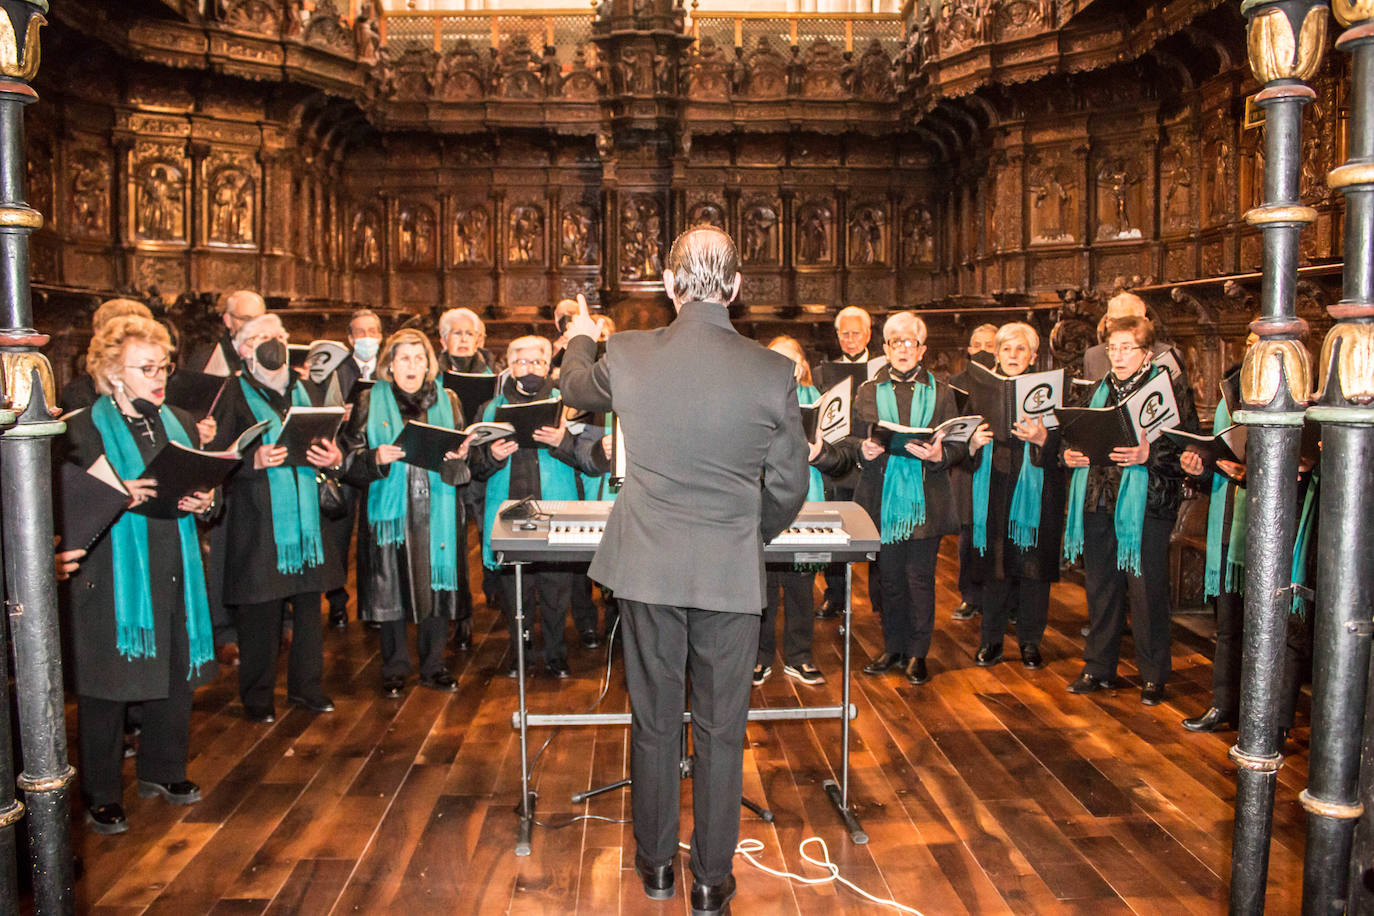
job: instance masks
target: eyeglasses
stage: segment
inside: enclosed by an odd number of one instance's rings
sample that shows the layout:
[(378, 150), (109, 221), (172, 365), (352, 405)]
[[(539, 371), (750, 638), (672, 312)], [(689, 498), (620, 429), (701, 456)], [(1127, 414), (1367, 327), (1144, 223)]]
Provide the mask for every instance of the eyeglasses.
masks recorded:
[(1135, 351), (1144, 349), (1134, 345), (1111, 345), (1106, 348), (1106, 351), (1109, 356), (1115, 356), (1119, 355), (1123, 356)]
[(527, 359), (521, 358), (510, 361), (510, 367), (519, 369), (547, 367), (549, 364), (549, 360), (539, 359)]
[(140, 372), (147, 378), (151, 379), (163, 375), (169, 376), (175, 371), (175, 365), (172, 361), (160, 364), (130, 365), (125, 365), (124, 368), (128, 370), (136, 370)]
[(923, 346), (922, 342), (912, 338), (898, 338), (896, 339), (889, 339), (885, 341), (885, 346), (895, 349), (903, 348), (906, 349), (916, 349)]

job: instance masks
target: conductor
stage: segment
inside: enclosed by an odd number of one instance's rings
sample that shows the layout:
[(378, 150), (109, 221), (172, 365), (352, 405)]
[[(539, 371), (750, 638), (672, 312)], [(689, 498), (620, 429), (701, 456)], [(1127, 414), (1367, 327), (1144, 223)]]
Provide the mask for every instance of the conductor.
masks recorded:
[(739, 831), (743, 749), (759, 619), (765, 600), (764, 545), (796, 519), (808, 488), (807, 453), (791, 360), (737, 334), (726, 310), (739, 291), (738, 253), (729, 235), (713, 227), (688, 229), (673, 242), (663, 275), (665, 289), (678, 313), (666, 329), (621, 332), (608, 339), (606, 354), (594, 363), (599, 324), (589, 316), (584, 300), (572, 321), (560, 384), (565, 402), (580, 409), (618, 414), (626, 442), (627, 474), (588, 574), (618, 598), (625, 632), (626, 680), (631, 703), (631, 775), (636, 867), (649, 898), (666, 900), (674, 895), (673, 863), (678, 844), (680, 728), (689, 681), (694, 764), (691, 913), (723, 913), (736, 888), (731, 866)]

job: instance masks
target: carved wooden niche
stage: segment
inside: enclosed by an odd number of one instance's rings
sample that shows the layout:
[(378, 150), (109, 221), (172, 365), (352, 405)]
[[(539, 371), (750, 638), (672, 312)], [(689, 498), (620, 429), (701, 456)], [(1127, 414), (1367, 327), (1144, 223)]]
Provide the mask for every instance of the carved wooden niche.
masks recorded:
[(849, 267), (870, 267), (883, 266), (889, 263), (888, 246), (890, 227), (885, 204), (874, 201), (859, 201), (851, 208), (849, 216), (847, 253)]
[(541, 265), (545, 264), (544, 241), (544, 216), (542, 208), (532, 203), (517, 203), (510, 209), (506, 249), (508, 265)]
[(378, 269), (381, 265), (381, 218), (379, 210), (373, 205), (367, 205), (357, 211), (353, 217), (350, 230), (350, 260), (354, 269), (363, 270)]
[(895, 96), (891, 60), (877, 39), (872, 39), (856, 65), (854, 84), (855, 95), (861, 99), (869, 101), (887, 101)]
[(269, 3), (264, 0), (226, 0), (223, 5), (224, 10), (223, 19), (229, 27), (242, 32), (276, 38), (282, 27), (282, 16), (277, 3)]
[(187, 216), (189, 209), (189, 189), (187, 161), (179, 146), (140, 141), (130, 153), (128, 207), (134, 241), (158, 246), (184, 246), (187, 241)]
[(445, 101), (461, 102), (481, 99), (485, 95), (486, 79), (486, 63), (481, 55), (467, 39), (459, 39), (443, 56), (438, 65), (435, 88), (438, 98)]
[(701, 226), (713, 226), (727, 232), (725, 212), (723, 206), (714, 200), (710, 199), (703, 199), (691, 205), (687, 212), (686, 227), (691, 228)]
[(657, 194), (641, 193), (622, 198), (619, 229), (619, 278), (627, 282), (654, 282), (660, 279), (663, 268), (663, 243), (662, 206)]
[(216, 154), (204, 162), (203, 207), (204, 237), (213, 246), (252, 248), (256, 241), (256, 167), (250, 158), (225, 154)]
[(828, 198), (807, 198), (797, 209), (794, 235), (795, 261), (798, 265), (820, 266), (834, 264), (834, 223), (835, 203)]
[(935, 262), (935, 227), (931, 209), (927, 203), (920, 203), (906, 209), (903, 215), (901, 265), (906, 268), (934, 267)]
[[(595, 47), (583, 44), (576, 47), (571, 70), (561, 82), (559, 93), (562, 98), (573, 101), (597, 101), (600, 93), (600, 85), (595, 72)], [(589, 63), (588, 58), (589, 51), (593, 59)]]
[(1077, 191), (1072, 170), (1057, 157), (1032, 165), (1026, 189), (1027, 209), (1030, 215), (1030, 244), (1061, 244), (1075, 241), (1074, 227), (1078, 224)]
[(500, 95), (505, 98), (530, 100), (544, 97), (544, 88), (540, 59), (531, 46), (528, 34), (514, 33), (500, 53)]
[(596, 206), (584, 201), (565, 208), (561, 216), (559, 237), (560, 241), (560, 266), (578, 266), (595, 265), (600, 261), (599, 230)]
[(688, 94), (694, 101), (727, 101), (730, 96), (734, 64), (712, 37), (703, 37), (693, 46), (688, 62)]
[(88, 148), (76, 148), (69, 157), (69, 219), (71, 235), (84, 238), (108, 238), (110, 229), (109, 219), (112, 169), (111, 164), (104, 151)]
[(802, 55), (803, 67), (801, 79), (801, 93), (805, 98), (832, 100), (843, 98), (848, 90), (846, 76), (847, 64), (840, 49), (822, 37), (818, 37), (810, 44)]
[(741, 209), (741, 219), (740, 234), (742, 243), (741, 256), (744, 264), (757, 266), (776, 265), (780, 263), (779, 205), (775, 200), (766, 198), (755, 198), (746, 202)]
[(1204, 141), (1205, 209), (1204, 224), (1210, 226), (1223, 225), (1229, 222), (1236, 210), (1238, 190), (1238, 174), (1236, 166), (1235, 143), (1230, 133), (1230, 121), (1224, 118), (1224, 112), (1215, 112), (1208, 120), (1220, 127), (1209, 132)]
[(1096, 170), (1096, 239), (1100, 241), (1137, 240), (1143, 238), (1142, 226), (1149, 226), (1149, 219), (1146, 210), (1145, 173), (1136, 157), (1121, 155), (1112, 155), (1099, 159)]
[(395, 244), (395, 263), (402, 268), (426, 268), (434, 266), (436, 259), (436, 223), (434, 211), (430, 206), (416, 202), (404, 201), (398, 205)]
[(788, 59), (775, 49), (767, 36), (760, 36), (758, 43), (753, 51), (747, 55), (744, 62), (745, 74), (745, 95), (751, 99), (772, 99), (785, 97), (787, 90), (787, 80)]
[(490, 219), (486, 207), (479, 203), (459, 204), (454, 214), (451, 226), (452, 230), (451, 263), (453, 267), (491, 266), (491, 244)]
[(1161, 153), (1159, 170), (1160, 176), (1160, 221), (1163, 235), (1177, 235), (1186, 233), (1194, 227), (1193, 209), (1194, 189), (1196, 185), (1192, 136), (1186, 131), (1170, 131), (1168, 142)]

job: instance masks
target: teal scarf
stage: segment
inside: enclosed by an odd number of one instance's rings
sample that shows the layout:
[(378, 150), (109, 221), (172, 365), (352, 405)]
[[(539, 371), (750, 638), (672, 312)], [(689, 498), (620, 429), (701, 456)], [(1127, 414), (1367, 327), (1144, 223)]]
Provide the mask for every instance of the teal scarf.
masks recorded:
[[(1117, 543), (1117, 567), (1134, 575), (1141, 575), (1140, 555), (1144, 516), (1148, 486), (1148, 472), (1144, 465), (1132, 465), (1121, 470), (1114, 517), (1114, 526)], [(1076, 468), (1072, 474), (1068, 495), (1068, 513), (1064, 541), (1064, 557), (1073, 562), (1082, 554), (1084, 536), (1083, 519), (1087, 479), (1090, 468)], [(1104, 379), (1094, 393), (1089, 406), (1096, 408), (1105, 406), (1110, 382)], [(1147, 377), (1146, 382), (1161, 371), (1159, 367), (1153, 367)]]
[[(1207, 522), (1203, 599), (1219, 595), (1223, 584), (1223, 564), (1225, 568), (1224, 584), (1228, 594), (1237, 592), (1243, 579), (1246, 516), (1247, 508), (1243, 488), (1236, 487), (1219, 470), (1214, 470), (1211, 485)], [(1218, 403), (1212, 427), (1213, 436), (1232, 425), (1232, 419), (1224, 399)], [(1228, 491), (1234, 491), (1230, 536), (1227, 546), (1223, 549), (1222, 540), (1226, 512), (1225, 508)]]
[[(1008, 533), (1017, 548), (1024, 550), (1037, 546), (1044, 475), (1043, 470), (1032, 462), (1028, 444), (1024, 444), (1022, 461), (1010, 504)], [(991, 469), (996, 445), (995, 440), (984, 447), (982, 461), (973, 476), (972, 495), (973, 523), (973, 543), (981, 556), (986, 553)]]
[[(275, 467), (267, 470), (278, 571), (286, 575), (299, 574), (305, 567), (316, 567), (323, 563), (318, 489), (315, 467), (306, 465), (298, 467)], [(239, 382), (248, 406), (256, 421), (266, 421), (270, 424), (261, 439), (263, 445), (274, 445), (282, 429), (283, 420), (249, 381), (240, 376)], [(291, 406), (313, 406), (302, 385), (293, 381), (291, 388)]]
[[(893, 454), (888, 457), (884, 479), (881, 510), (881, 543), (895, 543), (907, 539), (915, 528), (925, 523), (926, 517), (923, 470), (923, 462), (913, 456)], [(928, 427), (934, 410), (935, 387), (933, 378), (926, 372), (927, 382), (918, 381), (914, 384), (909, 420), (905, 425), (917, 428)], [(889, 380), (877, 385), (876, 397), (879, 420), (900, 424), (893, 383)]]
[[(540, 483), (539, 500), (577, 501), (576, 477), (574, 469), (553, 456), (548, 448), (537, 448)], [(500, 504), (509, 498), (510, 466), (516, 455), (512, 455), (498, 471), (487, 481), (483, 532), (483, 562), (485, 567), (493, 570), (501, 568), (491, 548), (491, 538)], [(490, 422), (494, 419), (495, 411), (506, 402), (503, 391), (499, 390), (483, 412), (483, 421)], [(556, 387), (547, 397), (556, 398), (560, 396)]]
[[(148, 518), (128, 511), (112, 525), (111, 539), (117, 649), (124, 658), (146, 658), (156, 654), (149, 562)], [(183, 597), (189, 648), (188, 679), (213, 656), (212, 633), (200, 547), (194, 519), (186, 513), (177, 520), (181, 554)], [(91, 408), (91, 417), (100, 435), (113, 470), (124, 480), (137, 479), (145, 466), (131, 432), (110, 397), (104, 395)], [(171, 410), (164, 404), (158, 413), (169, 441), (191, 447), (189, 436)]]
[[(811, 502), (824, 500), (824, 486), (822, 476), (817, 468), (812, 465), (809, 469), (809, 480), (806, 501)], [(798, 386), (798, 397), (800, 406), (808, 406), (816, 403), (820, 397), (820, 393), (814, 385)]]
[[(1315, 526), (1319, 487), (1319, 469), (1314, 469), (1310, 478), (1301, 511), (1292, 555), (1291, 570), (1291, 580), (1294, 586), (1306, 586), (1313, 530)], [(1291, 612), (1302, 618), (1306, 614), (1306, 603), (1295, 588), (1292, 593)]]
[[(582, 487), (583, 498), (588, 500), (614, 502), (619, 488), (611, 485), (610, 472), (601, 475), (579, 474)], [(613, 435), (613, 414), (606, 413), (603, 428), (603, 436)], [(595, 447), (600, 448), (600, 442)]]
[[(440, 473), (429, 469), (429, 561), (431, 589), (435, 591), (455, 591), (458, 586), (457, 489), (443, 481)], [(368, 485), (367, 513), (373, 537), (380, 547), (404, 544), (407, 535), (408, 497), (408, 471), (403, 461), (393, 461), (388, 468), (386, 476)], [(371, 389), (366, 429), (367, 444), (371, 448), (393, 443), (404, 426), (391, 382), (379, 380)], [(455, 428), (454, 414), (447, 389), (439, 386), (434, 404), (427, 410), (426, 423), (448, 429)]]

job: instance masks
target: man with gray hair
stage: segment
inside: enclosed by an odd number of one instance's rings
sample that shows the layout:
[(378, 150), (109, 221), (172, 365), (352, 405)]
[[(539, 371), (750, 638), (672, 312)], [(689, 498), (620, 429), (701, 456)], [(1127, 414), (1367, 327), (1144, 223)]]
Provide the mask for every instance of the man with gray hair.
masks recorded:
[[(1147, 318), (1147, 305), (1141, 297), (1128, 291), (1122, 291), (1109, 299), (1106, 312), (1099, 325), (1099, 337), (1103, 336), (1108, 322), (1120, 318), (1130, 317)], [(1111, 366), (1106, 350), (1106, 342), (1100, 342), (1085, 351), (1083, 361), (1083, 378), (1097, 382), (1106, 376)], [(1169, 342), (1157, 339), (1153, 348), (1152, 360), (1168, 369), (1175, 377), (1187, 377), (1182, 356)]]
[(792, 360), (736, 333), (726, 310), (741, 285), (736, 247), (728, 235), (715, 227), (694, 227), (676, 238), (662, 277), (678, 316), (666, 329), (621, 332), (608, 339), (605, 357), (595, 359), (599, 328), (582, 303), (570, 326), (561, 384), (566, 403), (588, 411), (614, 411), (621, 421), (627, 452), (627, 474), (588, 574), (616, 594), (625, 631), (626, 680), (631, 702), (631, 773), (636, 867), (649, 897), (666, 900), (674, 894), (673, 864), (678, 845), (680, 734), (685, 695), (690, 682), (694, 760), (691, 912), (720, 914), (736, 891), (731, 866), (739, 831), (743, 748), (760, 613), (765, 603), (764, 544), (792, 523), (805, 500), (809, 473)]
[(225, 330), (217, 340), (204, 343), (192, 351), (186, 362), (186, 368), (212, 375), (224, 377), (234, 375), (242, 368), (242, 362), (233, 340), (245, 323), (266, 313), (265, 299), (255, 291), (240, 289), (224, 295), (217, 305)]

